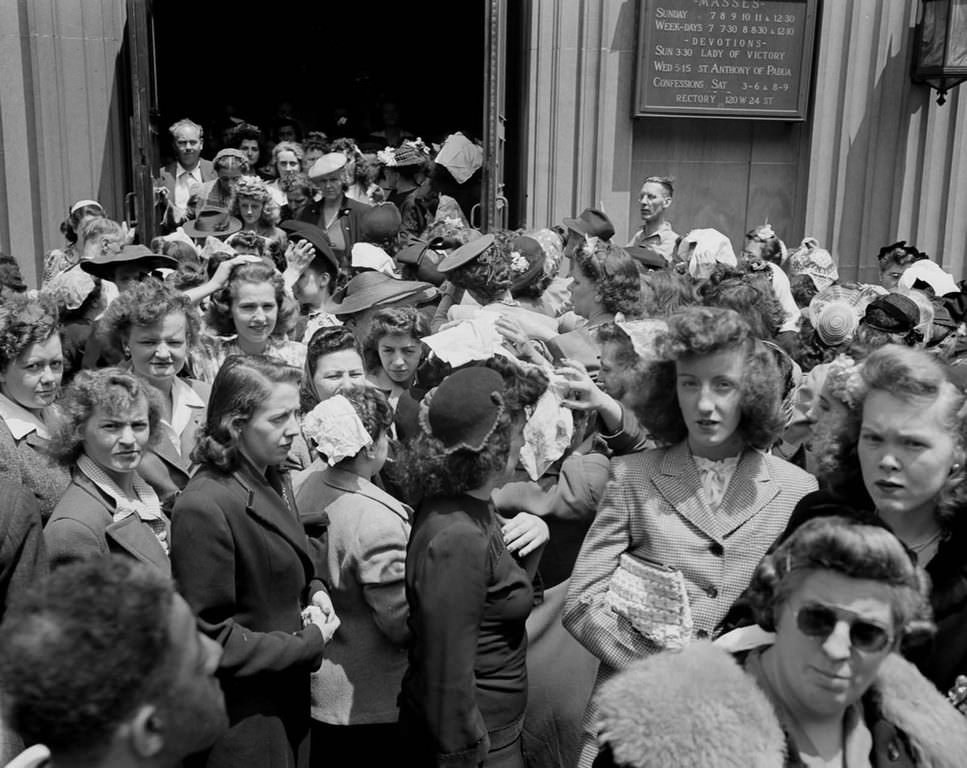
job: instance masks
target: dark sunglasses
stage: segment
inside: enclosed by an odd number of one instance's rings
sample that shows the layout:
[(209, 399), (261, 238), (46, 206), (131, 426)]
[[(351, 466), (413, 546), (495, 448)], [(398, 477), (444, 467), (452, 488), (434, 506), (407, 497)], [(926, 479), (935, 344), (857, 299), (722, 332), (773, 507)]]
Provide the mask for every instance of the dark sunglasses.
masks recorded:
[(801, 606), (796, 613), (797, 626), (803, 634), (825, 640), (834, 630), (840, 620), (848, 621), (850, 628), (850, 642), (855, 649), (868, 653), (882, 652), (893, 643), (892, 633), (883, 626), (857, 618), (853, 613), (821, 604), (812, 603)]

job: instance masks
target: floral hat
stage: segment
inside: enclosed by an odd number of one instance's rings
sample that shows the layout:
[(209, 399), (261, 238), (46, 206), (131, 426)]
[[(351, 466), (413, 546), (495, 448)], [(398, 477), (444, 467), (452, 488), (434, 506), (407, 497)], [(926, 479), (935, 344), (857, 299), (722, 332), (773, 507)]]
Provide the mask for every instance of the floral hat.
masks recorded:
[(545, 266), (546, 259), (544, 251), (539, 242), (532, 237), (523, 234), (511, 242), (509, 256), (512, 283), (510, 287), (511, 294), (515, 295), (539, 280), (546, 275)]
[(832, 285), (839, 279), (837, 267), (829, 251), (819, 247), (818, 241), (811, 237), (806, 237), (795, 251), (790, 254), (784, 265), (788, 275), (806, 274), (810, 276), (818, 291), (822, 291)]

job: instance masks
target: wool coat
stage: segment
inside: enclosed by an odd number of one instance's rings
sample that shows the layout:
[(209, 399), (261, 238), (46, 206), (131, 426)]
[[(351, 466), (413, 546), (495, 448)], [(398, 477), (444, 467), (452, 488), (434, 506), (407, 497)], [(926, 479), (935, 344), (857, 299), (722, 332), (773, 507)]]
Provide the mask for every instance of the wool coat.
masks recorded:
[(325, 646), (321, 632), (313, 625), (303, 628), (301, 612), (314, 593), (325, 586), (315, 578), (316, 567), (304, 529), (300, 524), (287, 474), (270, 467), (265, 476), (244, 460), (238, 469), (227, 474), (208, 467), (200, 470), (189, 481), (173, 508), (171, 545), (173, 575), (180, 590), (198, 618), (200, 630), (224, 646), (219, 671), (230, 722), (229, 732), (220, 737), (205, 759), (196, 763), (214, 768), (240, 766), (305, 767), (308, 761), (310, 673), (319, 667)]

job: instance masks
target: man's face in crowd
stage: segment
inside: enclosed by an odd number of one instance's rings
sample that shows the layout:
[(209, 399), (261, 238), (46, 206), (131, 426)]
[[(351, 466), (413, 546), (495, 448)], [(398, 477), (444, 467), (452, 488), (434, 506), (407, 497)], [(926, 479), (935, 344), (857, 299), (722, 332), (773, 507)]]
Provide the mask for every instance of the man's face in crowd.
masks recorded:
[(198, 162), (203, 144), (198, 129), (188, 126), (184, 126), (176, 129), (173, 142), (178, 161), (185, 169), (192, 170)]
[(647, 182), (642, 187), (639, 198), (640, 208), (642, 221), (647, 224), (659, 221), (671, 203), (671, 199), (663, 185), (656, 182)]
[(297, 133), (294, 125), (290, 124), (284, 124), (278, 128), (278, 138), (279, 142), (287, 141), (288, 142), (297, 142)]

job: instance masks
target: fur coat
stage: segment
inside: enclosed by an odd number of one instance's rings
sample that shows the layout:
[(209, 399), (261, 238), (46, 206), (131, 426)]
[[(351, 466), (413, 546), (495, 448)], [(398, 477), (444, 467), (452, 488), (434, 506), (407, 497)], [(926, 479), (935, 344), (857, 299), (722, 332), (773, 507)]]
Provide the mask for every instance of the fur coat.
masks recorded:
[[(680, 653), (663, 653), (642, 660), (604, 686), (599, 698), (599, 741), (604, 747), (595, 764), (596, 768), (610, 766), (630, 768), (683, 768), (688, 765), (709, 768), (795, 768), (802, 765), (765, 694), (731, 654), (707, 641), (696, 641)], [(967, 762), (967, 719), (951, 706), (918, 669), (895, 653), (882, 664), (876, 680), (864, 697), (864, 710), (873, 741), (871, 764), (877, 768), (962, 768)]]

